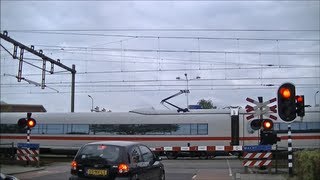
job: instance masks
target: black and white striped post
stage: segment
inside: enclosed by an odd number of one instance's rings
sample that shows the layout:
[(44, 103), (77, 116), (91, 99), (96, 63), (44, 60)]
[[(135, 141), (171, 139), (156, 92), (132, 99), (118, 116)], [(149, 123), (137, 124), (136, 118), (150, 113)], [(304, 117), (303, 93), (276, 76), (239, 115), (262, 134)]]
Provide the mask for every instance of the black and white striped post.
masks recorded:
[[(30, 144), (30, 135), (31, 131), (30, 127), (27, 127), (27, 144)], [(27, 167), (29, 164), (29, 160), (27, 160), (26, 163)], [(31, 150), (29, 148), (26, 149)]]
[(288, 166), (289, 176), (293, 176), (293, 158), (292, 160), (293, 156), (292, 149), (292, 144), (291, 129), (291, 123), (288, 123)]
[(31, 130), (28, 126), (27, 131), (27, 144), (31, 143), (30, 142), (30, 136)]
[[(27, 115), (27, 144), (30, 144), (30, 138), (31, 128), (29, 126), (28, 121), (31, 117), (32, 113), (28, 112)], [(27, 160), (26, 163), (26, 165), (29, 165), (29, 160)], [(26, 149), (31, 150), (29, 148)]]
[(297, 105), (295, 85), (291, 83), (284, 83), (279, 87), (277, 92), (278, 106), (278, 113), (280, 118), (284, 121), (288, 123), (288, 170), (289, 176), (293, 176), (293, 159), (292, 161), (293, 155), (291, 131), (291, 122), (295, 120), (297, 115)]

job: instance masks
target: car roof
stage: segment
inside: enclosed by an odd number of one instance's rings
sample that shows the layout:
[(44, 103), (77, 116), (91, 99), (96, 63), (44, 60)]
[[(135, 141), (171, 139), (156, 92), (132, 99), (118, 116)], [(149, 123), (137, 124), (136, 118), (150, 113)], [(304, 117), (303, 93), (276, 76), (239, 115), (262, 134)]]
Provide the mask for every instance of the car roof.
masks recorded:
[(92, 142), (85, 145), (89, 145), (96, 144), (113, 145), (116, 146), (127, 147), (135, 145), (137, 145), (141, 144), (141, 143), (130, 141), (98, 141), (96, 142)]

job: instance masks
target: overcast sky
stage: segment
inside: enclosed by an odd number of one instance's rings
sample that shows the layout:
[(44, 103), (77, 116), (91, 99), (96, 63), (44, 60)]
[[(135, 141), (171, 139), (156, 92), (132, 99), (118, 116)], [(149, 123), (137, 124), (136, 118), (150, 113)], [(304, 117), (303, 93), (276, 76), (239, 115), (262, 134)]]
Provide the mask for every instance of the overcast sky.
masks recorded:
[[(140, 108), (166, 109), (160, 104), (161, 100), (187, 88), (187, 82), (184, 74), (188, 74), (189, 104), (195, 104), (201, 99), (211, 100), (219, 109), (231, 105), (245, 107), (247, 96), (256, 99), (260, 95), (266, 100), (274, 98), (278, 87), (285, 82), (295, 83), (297, 94), (305, 94), (305, 103), (314, 106), (316, 100), (319, 104), (320, 77), (319, 43), (320, 35), (320, 8), (319, 1), (184, 1), (120, 1), (1, 1), (1, 31), (7, 30), (10, 37), (28, 46), (34, 45), (36, 50), (42, 49), (44, 54), (53, 59), (60, 59), (61, 63), (70, 67), (75, 64), (77, 73), (76, 78), (75, 112), (89, 112), (92, 104), (89, 94), (93, 99), (93, 105), (115, 112), (124, 111)], [(50, 112), (70, 112), (71, 74), (55, 65), (53, 75), (46, 73), (46, 88), (42, 89), (24, 81), (17, 83), (18, 66), (19, 62), (1, 47), (1, 101), (13, 104), (41, 104)], [(25, 51), (22, 77), (40, 83), (42, 77), (41, 70), (27, 64), (28, 63), (41, 67), (42, 63), (39, 58)], [(182, 107), (187, 107), (187, 97), (183, 94), (168, 101)], [(1, 44), (13, 54), (13, 45), (1, 39)], [(46, 70), (50, 70), (50, 65), (48, 61)]]

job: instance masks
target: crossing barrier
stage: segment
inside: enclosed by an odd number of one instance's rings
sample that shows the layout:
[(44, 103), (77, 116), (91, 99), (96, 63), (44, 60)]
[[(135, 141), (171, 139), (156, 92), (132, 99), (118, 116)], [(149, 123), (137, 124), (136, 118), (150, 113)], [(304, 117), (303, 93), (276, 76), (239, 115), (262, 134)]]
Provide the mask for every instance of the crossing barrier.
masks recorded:
[(179, 146), (167, 146), (165, 147), (154, 147), (150, 148), (151, 150), (155, 152), (170, 151), (178, 152), (183, 151), (223, 151), (227, 152), (242, 151), (242, 146), (185, 146), (187, 147)]

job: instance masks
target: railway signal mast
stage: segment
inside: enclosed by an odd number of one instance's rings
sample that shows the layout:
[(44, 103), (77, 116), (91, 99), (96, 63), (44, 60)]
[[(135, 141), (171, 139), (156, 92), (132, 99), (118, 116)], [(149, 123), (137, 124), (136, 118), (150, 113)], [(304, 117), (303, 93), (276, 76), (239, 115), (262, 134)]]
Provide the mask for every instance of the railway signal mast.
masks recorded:
[[(263, 101), (263, 97), (258, 97), (259, 102), (254, 100), (250, 98), (247, 98), (246, 100), (256, 105), (256, 106), (253, 107), (249, 105), (246, 106), (246, 109), (247, 113), (252, 113), (251, 115), (247, 116), (247, 120), (249, 120), (255, 117), (256, 116), (258, 116), (258, 118), (253, 120), (249, 123), (250, 127), (253, 131), (260, 130), (260, 145), (272, 145), (278, 143), (276, 142), (281, 140), (278, 138), (276, 133), (273, 130), (273, 122), (271, 119), (276, 120), (278, 118), (277, 117), (270, 114), (271, 113), (275, 113), (278, 111), (276, 110), (277, 106), (275, 105), (271, 106), (271, 107), (267, 106), (268, 104), (273, 103), (276, 101), (276, 97), (268, 101), (264, 102)], [(266, 119), (262, 117), (267, 115), (270, 119)]]
[[(27, 143), (18, 143), (17, 145), (18, 147), (17, 152), (17, 160), (22, 160), (26, 161), (27, 165), (29, 165), (29, 162), (31, 158), (31, 154), (33, 157), (35, 154), (39, 154), (39, 144), (32, 144), (30, 143), (30, 139), (31, 129), (36, 126), (36, 120), (33, 118), (31, 118), (32, 113), (28, 112), (30, 113), (27, 113), (27, 118), (20, 118), (17, 123), (17, 124), (20, 128), (27, 129)], [(30, 149), (38, 149), (38, 151), (33, 151), (36, 152), (38, 153), (31, 153), (30, 155)], [(39, 157), (33, 159), (38, 162), (38, 167), (39, 165)]]
[(305, 114), (304, 96), (302, 95), (296, 96), (295, 90), (295, 86), (291, 83), (283, 83), (279, 88), (277, 93), (278, 97), (278, 99), (279, 115), (282, 120), (288, 123), (288, 163), (289, 175), (291, 176), (293, 175), (293, 171), (292, 148), (291, 127), (291, 122), (294, 121), (298, 114), (302, 119)]
[(30, 141), (30, 136), (31, 130), (34, 126), (35, 128), (36, 122), (36, 120), (32, 118), (31, 117), (32, 113), (27, 113), (27, 118), (20, 118), (17, 123), (20, 128), (24, 128), (25, 129), (26, 127), (27, 131), (27, 142), (29, 145)]

